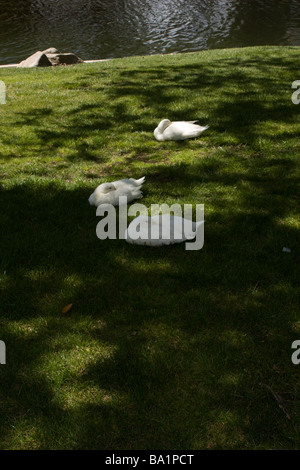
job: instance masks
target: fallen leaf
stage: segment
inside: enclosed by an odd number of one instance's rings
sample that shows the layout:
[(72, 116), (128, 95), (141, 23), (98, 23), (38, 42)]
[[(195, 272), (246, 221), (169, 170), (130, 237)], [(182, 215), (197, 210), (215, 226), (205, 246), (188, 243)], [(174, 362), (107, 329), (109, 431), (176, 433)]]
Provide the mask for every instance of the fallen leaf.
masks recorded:
[(69, 312), (73, 305), (72, 303), (71, 303), (67, 305), (63, 308), (61, 313), (63, 314), (67, 314), (65, 313)]

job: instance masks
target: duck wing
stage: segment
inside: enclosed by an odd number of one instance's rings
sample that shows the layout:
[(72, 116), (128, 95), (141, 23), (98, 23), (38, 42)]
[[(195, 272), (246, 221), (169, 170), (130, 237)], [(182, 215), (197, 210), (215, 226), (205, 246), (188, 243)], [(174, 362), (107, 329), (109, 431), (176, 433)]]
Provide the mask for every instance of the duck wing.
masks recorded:
[(129, 181), (135, 186), (139, 187), (143, 184), (145, 180), (145, 176), (144, 176), (139, 179), (130, 178)]
[(125, 179), (113, 182), (113, 183), (117, 189), (133, 190), (134, 189), (140, 188), (144, 182), (145, 178), (146, 177), (143, 177), (137, 180), (133, 178)]
[(178, 121), (176, 122), (172, 122), (165, 130), (163, 134), (165, 140), (184, 140), (191, 137), (195, 137), (199, 134), (196, 133), (199, 132), (199, 126), (195, 124), (187, 122), (188, 121)]
[(201, 126), (192, 122), (180, 122), (176, 123), (173, 124), (176, 124), (176, 128), (180, 130), (181, 134), (184, 139), (189, 138), (197, 137), (198, 136), (205, 130), (210, 126)]

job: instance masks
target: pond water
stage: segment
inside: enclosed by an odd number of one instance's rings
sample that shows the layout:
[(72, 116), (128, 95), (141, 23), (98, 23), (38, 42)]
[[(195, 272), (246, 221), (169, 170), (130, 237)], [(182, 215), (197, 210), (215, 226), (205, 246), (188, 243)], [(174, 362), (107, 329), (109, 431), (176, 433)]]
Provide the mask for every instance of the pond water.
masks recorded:
[(55, 47), (62, 52), (74, 52), (85, 60), (141, 55), (182, 52), (218, 48), (240, 47), (258, 45), (300, 45), (300, 0), (15, 0), (11, 2), (0, 0), (0, 65), (19, 62), (38, 50)]

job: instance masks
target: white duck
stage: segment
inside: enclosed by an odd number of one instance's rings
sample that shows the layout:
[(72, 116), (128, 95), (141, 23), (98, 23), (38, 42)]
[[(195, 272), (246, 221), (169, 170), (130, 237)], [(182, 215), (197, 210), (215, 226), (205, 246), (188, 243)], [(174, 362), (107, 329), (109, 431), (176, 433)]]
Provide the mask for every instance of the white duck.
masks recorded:
[(175, 141), (198, 137), (202, 132), (206, 130), (209, 126), (202, 127), (202, 126), (195, 124), (197, 121), (171, 121), (167, 119), (163, 119), (154, 131), (154, 135), (157, 141), (175, 140)]
[(145, 177), (143, 177), (137, 180), (133, 178), (116, 181), (109, 183), (104, 183), (100, 184), (90, 196), (88, 200), (91, 205), (95, 205), (97, 207), (102, 204), (111, 204), (115, 206), (119, 205), (119, 196), (127, 196), (127, 202), (137, 199), (142, 198), (143, 196), (141, 189), (142, 184), (144, 183)]
[(168, 245), (178, 243), (195, 238), (197, 229), (205, 221), (195, 222), (190, 221), (179, 216), (172, 216), (169, 214), (161, 214), (150, 217), (145, 215), (141, 215), (135, 218), (129, 225), (125, 233), (125, 239), (128, 243), (141, 245), (156, 246)]

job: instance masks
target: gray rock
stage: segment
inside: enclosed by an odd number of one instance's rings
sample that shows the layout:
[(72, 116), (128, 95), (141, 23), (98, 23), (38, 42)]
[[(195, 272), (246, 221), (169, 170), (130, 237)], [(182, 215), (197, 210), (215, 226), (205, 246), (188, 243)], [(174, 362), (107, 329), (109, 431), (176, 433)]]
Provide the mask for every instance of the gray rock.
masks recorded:
[(25, 67), (29, 68), (36, 67), (40, 67), (51, 66), (52, 64), (50, 60), (48, 58), (46, 54), (41, 51), (38, 51), (17, 65), (19, 67)]
[(61, 53), (55, 48), (51, 47), (43, 51), (39, 51), (29, 57), (23, 61), (18, 64), (18, 67), (42, 67), (49, 66), (66, 65), (70, 65), (85, 62), (80, 58), (72, 53)]
[(51, 47), (47, 49), (42, 52), (47, 55), (48, 54), (55, 54), (59, 53), (58, 49), (54, 48), (55, 47)]
[(52, 65), (70, 65), (84, 62), (83, 60), (72, 53), (46, 53), (47, 57), (50, 61)]

